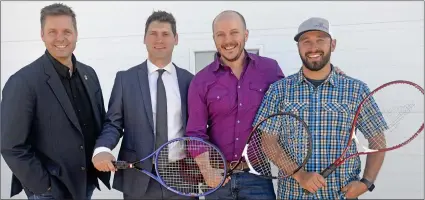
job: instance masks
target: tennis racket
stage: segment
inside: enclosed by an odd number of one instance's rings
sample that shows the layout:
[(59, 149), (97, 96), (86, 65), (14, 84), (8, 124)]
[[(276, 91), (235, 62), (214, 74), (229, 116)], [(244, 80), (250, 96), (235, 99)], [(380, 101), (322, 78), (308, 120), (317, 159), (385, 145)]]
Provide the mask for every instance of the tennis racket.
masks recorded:
[(312, 153), (312, 139), (310, 130), (306, 123), (295, 114), (288, 112), (280, 112), (261, 119), (253, 128), (246, 142), (242, 155), (235, 165), (229, 169), (228, 175), (231, 175), (241, 162), (245, 161), (249, 168), (248, 172), (264, 178), (273, 179), (283, 179), (292, 175), (300, 170), (306, 164)]
[[(180, 195), (192, 197), (196, 197), (208, 195), (218, 189), (225, 181), (225, 174), (217, 172), (227, 170), (225, 157), (222, 153), (215, 145), (196, 137), (181, 137), (169, 141), (161, 146), (154, 152), (148, 156), (138, 161), (133, 162), (121, 161), (117, 161), (113, 162), (117, 169), (136, 169), (144, 173), (157, 181), (169, 190)], [(149, 159), (153, 159), (156, 175), (152, 174), (150, 171), (138, 167), (138, 164)], [(208, 181), (214, 181), (217, 183), (215, 187), (211, 187), (212, 184), (207, 184), (204, 177), (214, 177)], [(198, 156), (202, 154), (204, 160), (199, 161), (199, 159), (195, 161), (195, 156)]]
[[(330, 165), (320, 173), (325, 178), (335, 171), (341, 165), (348, 160), (362, 155), (373, 154), (379, 152), (385, 152), (399, 149), (412, 141), (423, 131), (424, 127), (423, 110), (424, 112), (424, 89), (418, 85), (412, 82), (403, 80), (397, 80), (383, 84), (365, 96), (357, 108), (353, 121), (351, 125), (350, 135), (347, 139), (347, 144), (341, 155)], [(359, 130), (362, 134), (357, 134)], [(306, 190), (306, 194), (310, 193)]]

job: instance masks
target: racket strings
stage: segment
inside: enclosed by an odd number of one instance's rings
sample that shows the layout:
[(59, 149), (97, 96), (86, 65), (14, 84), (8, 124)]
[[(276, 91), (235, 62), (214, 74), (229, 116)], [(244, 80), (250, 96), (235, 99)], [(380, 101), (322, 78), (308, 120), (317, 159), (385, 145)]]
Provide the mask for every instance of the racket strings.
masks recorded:
[(382, 133), (380, 133), (368, 139), (369, 146), (368, 148), (372, 150), (386, 149), (385, 148), (387, 147), (387, 143), (385, 137), (386, 136)]
[(381, 150), (397, 148), (417, 135), (419, 129), (423, 123), (424, 99), (423, 93), (414, 86), (406, 83), (396, 83), (380, 89), (366, 99), (360, 112), (357, 126), (362, 134), (356, 134), (365, 138), (359, 137), (360, 143), (367, 144), (369, 145), (360, 145), (367, 151), (366, 146), (371, 150)]
[[(303, 125), (301, 121), (290, 115), (277, 115), (262, 121), (262, 122), (255, 131), (251, 138), (247, 152), (247, 156), (250, 163), (255, 171), (264, 176), (277, 177), (283, 177), (290, 176), (299, 169), (308, 155), (310, 145), (310, 136), (307, 127)], [(278, 170), (274, 168), (280, 169), (278, 174)]]
[[(181, 193), (200, 195), (216, 188), (207, 184), (206, 179), (219, 183), (224, 179), (224, 175), (220, 173), (225, 163), (223, 158), (216, 148), (214, 148), (208, 144), (197, 140), (186, 140), (184, 141), (177, 141), (180, 143), (178, 144), (171, 143), (160, 150), (159, 154), (156, 161), (158, 175), (167, 186)], [(198, 154), (207, 155), (203, 160), (197, 162), (193, 156)], [(177, 145), (180, 148), (176, 148)]]

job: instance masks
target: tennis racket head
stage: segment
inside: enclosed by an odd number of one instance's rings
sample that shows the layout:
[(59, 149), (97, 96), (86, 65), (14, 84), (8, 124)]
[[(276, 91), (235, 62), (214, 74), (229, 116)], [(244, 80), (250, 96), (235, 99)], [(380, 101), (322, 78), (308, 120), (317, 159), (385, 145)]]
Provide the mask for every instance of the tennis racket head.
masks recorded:
[[(305, 166), (312, 153), (312, 140), (311, 133), (308, 126), (301, 118), (294, 114), (289, 112), (281, 112), (269, 116), (260, 120), (253, 128), (248, 139), (239, 162), (244, 158), (250, 168), (249, 172), (266, 178), (275, 179), (282, 179), (291, 176)], [(234, 170), (237, 166), (236, 164), (230, 171)]]
[(344, 150), (340, 158), (335, 161), (335, 162), (321, 173), (325, 178), (346, 160), (361, 155), (370, 154), (378, 152), (385, 152), (398, 149), (408, 144), (414, 139), (423, 131), (424, 127), (423, 110), (424, 112), (424, 89), (420, 86), (410, 81), (402, 80), (397, 80), (383, 84), (363, 97), (363, 99), (357, 109), (353, 120), (350, 132), (350, 136), (347, 140), (347, 146)]
[[(172, 140), (161, 146), (158, 150), (155, 156), (155, 166), (158, 178), (168, 189), (178, 194), (185, 196), (190, 196), (194, 197), (205, 196), (217, 190), (225, 182), (225, 175), (223, 171), (227, 170), (225, 158), (221, 151), (214, 145), (202, 139), (194, 137), (180, 137)], [(196, 158), (202, 154), (204, 157), (205, 163), (197, 162)], [(208, 185), (206, 177), (208, 176), (208, 182), (212, 178), (217, 184), (213, 186)], [(204, 168), (213, 169), (213, 171), (203, 171)]]

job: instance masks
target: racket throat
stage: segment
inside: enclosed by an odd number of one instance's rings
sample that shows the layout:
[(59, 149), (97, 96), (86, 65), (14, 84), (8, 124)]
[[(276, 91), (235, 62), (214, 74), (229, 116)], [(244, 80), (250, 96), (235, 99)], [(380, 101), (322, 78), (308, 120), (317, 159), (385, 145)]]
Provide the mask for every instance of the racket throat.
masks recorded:
[(248, 143), (247, 146), (246, 144), (242, 153), (242, 157), (246, 158), (245, 159), (245, 163), (246, 162), (249, 168), (249, 173), (257, 175), (261, 175), (260, 173), (255, 170), (249, 161), (249, 159), (247, 153), (249, 145)]
[(355, 142), (357, 146), (361, 146), (364, 150), (365, 153), (369, 153), (379, 151), (375, 149), (371, 149), (360, 143), (359, 139), (357, 138), (356, 133), (353, 133), (352, 140), (353, 141)]

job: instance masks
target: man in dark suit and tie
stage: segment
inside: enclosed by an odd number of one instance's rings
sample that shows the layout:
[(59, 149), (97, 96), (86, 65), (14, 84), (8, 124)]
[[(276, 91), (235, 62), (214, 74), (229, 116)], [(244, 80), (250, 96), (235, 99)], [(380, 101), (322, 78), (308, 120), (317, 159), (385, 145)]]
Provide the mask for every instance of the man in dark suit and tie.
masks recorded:
[[(187, 93), (190, 82), (193, 76), (190, 72), (178, 67), (172, 63), (172, 54), (174, 46), (178, 44), (178, 36), (176, 32), (176, 22), (173, 16), (165, 12), (159, 11), (153, 13), (146, 21), (144, 41), (148, 52), (148, 59), (141, 64), (124, 71), (117, 72), (109, 104), (109, 109), (106, 115), (106, 121), (101, 134), (97, 140), (93, 158), (93, 163), (98, 170), (105, 171), (115, 171), (112, 161), (116, 158), (110, 153), (117, 145), (122, 135), (123, 137), (118, 159), (128, 161), (135, 161), (149, 155), (166, 142), (184, 135), (187, 121)], [(175, 194), (163, 187), (156, 181), (143, 173), (133, 169), (116, 171), (113, 188), (123, 192), (124, 199), (182, 199), (189, 198)], [(141, 168), (154, 172), (152, 158), (140, 164)]]
[(98, 177), (109, 189), (110, 172), (101, 172), (95, 169), (91, 161), (92, 154), (97, 136), (100, 132), (105, 115), (105, 111), (101, 88), (95, 71), (90, 67), (78, 61), (73, 54), (78, 36), (75, 15), (71, 8), (62, 4), (53, 4), (42, 8), (41, 13), (41, 36), (47, 50), (42, 56), (30, 64), (24, 67), (10, 77), (3, 88), (3, 99), (1, 103), (1, 154), (13, 173), (11, 197), (17, 194), (24, 189), (29, 199), (90, 199), (95, 188), (99, 188)]

